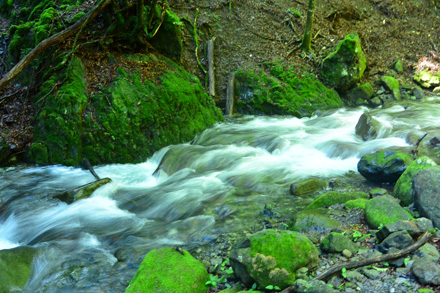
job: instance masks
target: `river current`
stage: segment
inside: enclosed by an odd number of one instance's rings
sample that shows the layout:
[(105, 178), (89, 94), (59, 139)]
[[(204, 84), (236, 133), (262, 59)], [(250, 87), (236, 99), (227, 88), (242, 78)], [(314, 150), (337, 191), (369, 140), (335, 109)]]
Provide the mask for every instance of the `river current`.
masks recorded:
[[(189, 143), (165, 147), (141, 164), (117, 164), (94, 167), (100, 178), (109, 177), (113, 182), (98, 189), (89, 198), (68, 204), (53, 198), (54, 194), (94, 181), (93, 176), (86, 170), (62, 166), (0, 168), (0, 250), (28, 245), (38, 248), (32, 267), (31, 277), (24, 292), (122, 292), (147, 252), (155, 248), (177, 245), (207, 245), (221, 234), (233, 232), (239, 233), (257, 223), (260, 211), (267, 203), (279, 211), (293, 213), (300, 205), (295, 197), (289, 194), (289, 185), (313, 176), (328, 179), (342, 177), (350, 171), (357, 172), (357, 164), (361, 156), (385, 148), (412, 148), (411, 144), (426, 132), (432, 137), (439, 132), (440, 103), (432, 98), (429, 103), (411, 102), (382, 109), (354, 108), (324, 112), (310, 118), (242, 116), (220, 123), (202, 133)], [(376, 139), (365, 142), (355, 135), (355, 126), (363, 112), (368, 112), (381, 123), (381, 128)]]

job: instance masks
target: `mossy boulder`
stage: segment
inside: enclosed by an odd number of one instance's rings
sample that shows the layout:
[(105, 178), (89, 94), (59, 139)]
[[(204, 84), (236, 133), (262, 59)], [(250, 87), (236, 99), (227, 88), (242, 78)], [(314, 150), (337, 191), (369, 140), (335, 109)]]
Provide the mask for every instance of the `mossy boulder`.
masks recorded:
[(422, 170), (437, 165), (431, 158), (424, 156), (413, 161), (399, 178), (396, 183), (394, 189), (393, 195), (397, 198), (401, 200), (401, 205), (407, 206), (414, 202), (411, 191), (412, 189), (412, 177)]
[(346, 236), (341, 233), (333, 232), (331, 232), (321, 241), (320, 246), (321, 250), (325, 252), (332, 253), (340, 253), (344, 250), (346, 249), (350, 251), (352, 253), (356, 253), (359, 249), (358, 245), (357, 245)]
[(330, 206), (336, 204), (340, 204), (344, 203), (349, 200), (352, 200), (362, 198), (369, 198), (368, 194), (361, 192), (357, 192), (343, 193), (334, 191), (330, 191), (316, 198), (313, 202), (308, 205), (305, 209), (315, 209), (317, 208)]
[(149, 252), (145, 257), (136, 273), (125, 292), (129, 293), (146, 292), (161, 292), (165, 293), (172, 292), (198, 292), (202, 293), (207, 292), (209, 288), (205, 284), (209, 279), (209, 275), (203, 264), (194, 258), (189, 252), (182, 250), (183, 254), (172, 248), (161, 248)]
[[(195, 135), (222, 119), (221, 113), (212, 100), (205, 92), (199, 80), (166, 57), (151, 55), (125, 55), (116, 57), (108, 56), (109, 61), (120, 67), (116, 70), (114, 79), (110, 84), (90, 93), (86, 76), (87, 72), (81, 59), (75, 57), (63, 74), (53, 74), (48, 76), (35, 100), (36, 107), (41, 109), (37, 117), (34, 132), (34, 141), (28, 154), (30, 160), (39, 164), (53, 164), (76, 165), (82, 157), (88, 158), (92, 164), (117, 163), (135, 163), (144, 161), (156, 151), (165, 146), (191, 140)], [(142, 69), (145, 63), (153, 64), (161, 70), (154, 80), (149, 80)], [(126, 63), (137, 65), (139, 69), (123, 68)], [(58, 82), (62, 85), (57, 87)]]
[(412, 192), (414, 196), (414, 200), (415, 206), (418, 212), (423, 216), (433, 221), (435, 227), (440, 228), (440, 185), (438, 184), (440, 181), (440, 166), (433, 166), (420, 171), (412, 177)]
[(366, 68), (366, 59), (362, 49), (360, 39), (356, 32), (352, 32), (343, 39), (337, 46), (336, 50), (333, 52), (323, 60), (321, 71), (321, 77), (325, 85), (336, 89), (340, 92), (344, 92), (361, 80), (361, 79)]
[(424, 70), (425, 71), (420, 71), (415, 74), (413, 78), (419, 84), (423, 87), (426, 88), (430, 88), (435, 87), (440, 85), (440, 74), (434, 74), (428, 71)]
[(335, 210), (315, 209), (306, 209), (308, 210), (303, 210), (295, 214), (292, 225), (293, 226), (292, 230), (297, 231), (303, 232), (308, 231), (317, 231), (319, 232), (328, 231), (339, 228), (343, 225), (336, 220), (332, 218), (330, 214), (340, 212)]
[(408, 221), (413, 219), (412, 215), (400, 206), (396, 199), (394, 199), (389, 196), (383, 196), (372, 199), (368, 201), (365, 208), (366, 218), (368, 224), (371, 228), (376, 229), (381, 225), (385, 225), (399, 221), (404, 220)]
[(290, 193), (293, 195), (299, 196), (308, 194), (321, 190), (327, 186), (327, 184), (324, 180), (317, 178), (313, 177), (296, 183), (291, 184), (290, 189)]
[(382, 82), (384, 86), (387, 90), (391, 92), (395, 100), (399, 101), (401, 100), (401, 96), (400, 89), (399, 81), (390, 76), (383, 76), (381, 79)]
[(318, 251), (311, 241), (304, 235), (297, 232), (289, 231), (264, 230), (253, 234), (249, 235), (244, 239), (236, 243), (233, 247), (230, 254), (230, 261), (235, 273), (246, 286), (251, 286), (255, 282), (261, 287), (265, 287), (269, 285), (277, 286), (283, 289), (293, 284), (296, 278), (296, 272), (299, 268), (306, 267), (310, 270), (316, 269), (318, 262)]
[(359, 173), (364, 176), (368, 180), (377, 183), (381, 183), (386, 182), (391, 183), (395, 183), (402, 174), (406, 169), (413, 161), (412, 157), (406, 154), (397, 151), (391, 150), (382, 150), (372, 154), (364, 155), (359, 162), (357, 166)]
[(364, 198), (360, 198), (358, 199), (353, 200), (349, 200), (344, 204), (344, 208), (349, 209), (357, 208), (360, 209), (365, 210), (366, 204), (369, 200), (370, 199)]
[(356, 136), (360, 137), (364, 141), (372, 140), (376, 138), (378, 135), (380, 131), (381, 127), (381, 123), (371, 115), (368, 113), (363, 113), (359, 119), (358, 122), (355, 127), (355, 132)]
[(26, 284), (31, 274), (31, 264), (37, 249), (30, 247), (24, 246), (22, 247), (14, 248), (12, 249), (0, 250), (0, 292), (15, 292), (22, 291)]
[(374, 90), (371, 84), (369, 83), (364, 83), (352, 89), (347, 93), (346, 98), (350, 105), (356, 105), (360, 103), (357, 101), (365, 102), (369, 102), (369, 101), (374, 94)]
[(235, 73), (234, 96), (235, 101), (234, 110), (237, 113), (263, 115), (293, 115), (297, 117), (311, 116), (317, 110), (341, 107), (343, 104), (337, 92), (327, 88), (312, 74), (301, 72), (295, 72), (293, 68), (289, 68), (279, 63), (265, 64), (265, 67), (258, 72), (240, 70)]

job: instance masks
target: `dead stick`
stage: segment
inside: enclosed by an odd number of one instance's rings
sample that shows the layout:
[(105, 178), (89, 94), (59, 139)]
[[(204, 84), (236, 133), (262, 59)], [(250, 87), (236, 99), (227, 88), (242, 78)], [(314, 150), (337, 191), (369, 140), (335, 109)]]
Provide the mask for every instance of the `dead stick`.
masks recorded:
[(209, 85), (209, 94), (211, 97), (215, 97), (215, 83), (214, 64), (214, 44), (212, 39), (207, 41), (207, 48), (208, 68), (208, 73), (209, 79), (208, 77)]
[[(330, 268), (314, 278), (314, 280), (324, 280), (328, 278), (336, 273), (341, 272), (343, 268), (348, 269), (346, 270), (355, 268), (362, 267), (376, 263), (389, 261), (395, 259), (402, 257), (416, 250), (422, 246), (430, 240), (432, 236), (432, 234), (426, 231), (418, 241), (402, 250), (397, 252), (378, 256), (363, 260), (355, 262), (350, 262), (336, 265)], [(294, 286), (291, 286), (280, 292), (283, 293), (294, 292), (295, 288)]]
[(28, 65), (37, 57), (49, 47), (53, 45), (66, 39), (79, 31), (82, 26), (85, 25), (101, 13), (101, 12), (112, 0), (103, 0), (79, 20), (71, 26), (64, 30), (42, 41), (29, 53), (12, 68), (0, 81), (0, 91), (14, 78)]

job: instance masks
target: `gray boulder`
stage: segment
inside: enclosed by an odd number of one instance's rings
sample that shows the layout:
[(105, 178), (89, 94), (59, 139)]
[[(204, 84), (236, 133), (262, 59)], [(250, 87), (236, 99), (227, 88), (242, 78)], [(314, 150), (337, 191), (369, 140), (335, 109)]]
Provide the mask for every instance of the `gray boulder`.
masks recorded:
[(364, 141), (372, 140), (376, 138), (381, 127), (380, 122), (367, 113), (363, 113), (359, 119), (358, 122), (355, 127), (355, 132), (358, 137), (362, 138), (363, 142)]
[(399, 249), (399, 250), (405, 248), (409, 246), (413, 243), (413, 240), (409, 233), (405, 231), (401, 231), (393, 233), (383, 240), (379, 247), (380, 249), (381, 250), (386, 251), (390, 248), (393, 247)]
[(396, 222), (390, 223), (386, 225), (380, 230), (376, 233), (376, 236), (379, 241), (382, 241), (390, 235), (396, 232), (403, 231), (407, 231), (410, 235), (415, 236), (421, 235), (424, 231), (421, 230), (417, 225), (415, 221), (398, 221)]
[(424, 257), (415, 260), (411, 269), (414, 274), (419, 280), (422, 284), (426, 285), (429, 284), (436, 285), (436, 286), (440, 285), (440, 269), (437, 264), (433, 262), (428, 257)]
[(416, 208), (422, 216), (426, 217), (429, 219), (431, 219), (435, 227), (440, 228), (440, 184), (439, 186), (440, 178), (440, 166), (435, 166), (423, 170), (419, 172), (413, 177), (412, 184), (412, 190), (414, 195), (415, 205)]
[(331, 232), (322, 240), (320, 245), (321, 249), (325, 252), (335, 253), (339, 253), (346, 249), (353, 253), (356, 253), (359, 249), (359, 247), (347, 237), (341, 233)]

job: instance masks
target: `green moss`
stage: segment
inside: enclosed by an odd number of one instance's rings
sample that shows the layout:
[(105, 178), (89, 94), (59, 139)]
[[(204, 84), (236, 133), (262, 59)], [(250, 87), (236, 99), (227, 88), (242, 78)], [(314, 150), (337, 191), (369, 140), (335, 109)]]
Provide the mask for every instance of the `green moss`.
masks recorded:
[(431, 158), (424, 156), (413, 161), (403, 173), (399, 178), (395, 184), (394, 193), (393, 193), (395, 197), (401, 200), (402, 205), (407, 206), (413, 202), (411, 194), (412, 184), (412, 177), (422, 170), (432, 166), (435, 166), (436, 164)]
[(292, 115), (299, 117), (310, 116), (317, 110), (321, 109), (334, 108), (342, 106), (342, 102), (338, 94), (334, 91), (326, 88), (316, 77), (311, 74), (305, 73), (301, 74), (295, 73), (293, 69), (286, 69), (278, 63), (267, 63), (266, 66), (270, 73), (261, 70), (259, 73), (239, 71), (235, 72), (235, 86), (234, 90), (236, 97), (234, 108), (235, 112), (247, 114)]
[(344, 204), (344, 208), (349, 209), (357, 208), (360, 209), (365, 210), (366, 204), (368, 201), (368, 199), (366, 198), (360, 198), (358, 199), (353, 200), (349, 200)]
[(204, 266), (187, 252), (183, 249), (183, 255), (172, 248), (164, 248), (151, 251), (147, 254), (125, 292), (129, 293), (134, 292), (162, 292), (166, 293), (171, 292), (198, 292), (202, 293), (207, 292), (209, 288), (204, 284), (209, 280), (209, 276)]
[(347, 202), (347, 201), (362, 198), (369, 198), (368, 194), (361, 192), (342, 193), (333, 191), (331, 191), (322, 195), (317, 198), (304, 209), (314, 209), (322, 207), (330, 206), (335, 204), (339, 204)]
[(356, 253), (359, 249), (360, 248), (347, 237), (341, 233), (331, 232), (321, 241), (320, 246), (323, 251), (331, 253), (339, 253), (346, 249), (352, 252), (352, 253)]
[(16, 248), (5, 250), (0, 250), (0, 292), (8, 292), (21, 291), (25, 286), (30, 276), (31, 272), (31, 264), (36, 251), (34, 248), (24, 246)]
[(399, 101), (401, 98), (400, 88), (399, 81), (390, 76), (384, 76), (381, 78), (382, 82), (387, 90), (391, 91), (395, 99)]
[(388, 196), (382, 196), (369, 200), (366, 204), (365, 213), (366, 211), (366, 219), (368, 224), (371, 228), (376, 229), (381, 225), (385, 225), (396, 222), (402, 220), (410, 220), (415, 219), (411, 215), (398, 204), (395, 199), (393, 199)]
[(74, 23), (81, 19), (85, 14), (85, 12), (80, 12), (78, 13), (70, 19), (69, 20), (70, 23)]
[[(261, 287), (265, 287), (269, 285), (277, 285), (282, 289), (292, 284), (296, 277), (295, 272), (302, 267), (308, 267), (310, 270), (316, 267), (318, 260), (318, 251), (311, 241), (305, 236), (297, 232), (268, 230), (256, 233), (250, 236), (251, 242), (251, 247), (249, 252), (252, 257), (253, 276)], [(272, 279), (276, 276), (277, 280)]]

